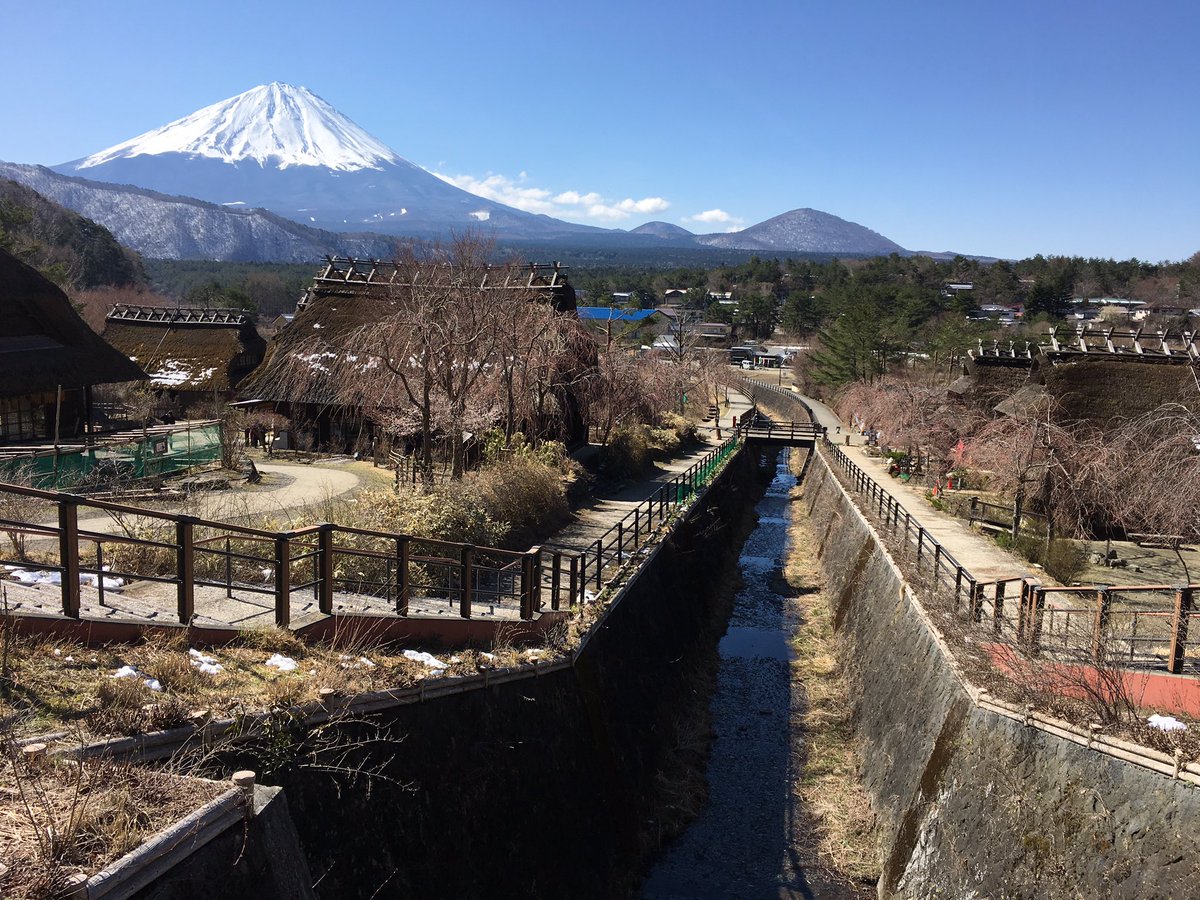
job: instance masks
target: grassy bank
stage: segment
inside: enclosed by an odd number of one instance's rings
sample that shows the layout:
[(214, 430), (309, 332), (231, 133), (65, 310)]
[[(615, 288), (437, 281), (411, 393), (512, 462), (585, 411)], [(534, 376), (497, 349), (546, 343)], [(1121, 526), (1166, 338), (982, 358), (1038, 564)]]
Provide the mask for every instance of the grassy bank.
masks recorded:
[[(852, 723), (853, 702), (850, 679), (840, 641), (833, 628), (830, 598), (826, 595), (817, 557), (817, 542), (811, 533), (804, 503), (792, 504), (791, 551), (783, 575), (794, 596), (791, 602), (798, 623), (791, 639), (793, 681), (800, 686), (807, 700), (802, 724), (808, 746), (803, 775), (796, 785), (801, 801), (818, 820), (817, 844), (820, 855), (829, 866), (858, 884), (873, 885), (881, 872), (873, 812), (869, 797), (857, 777), (862, 765)], [(797, 452), (792, 458), (793, 471), (798, 475), (805, 456)]]

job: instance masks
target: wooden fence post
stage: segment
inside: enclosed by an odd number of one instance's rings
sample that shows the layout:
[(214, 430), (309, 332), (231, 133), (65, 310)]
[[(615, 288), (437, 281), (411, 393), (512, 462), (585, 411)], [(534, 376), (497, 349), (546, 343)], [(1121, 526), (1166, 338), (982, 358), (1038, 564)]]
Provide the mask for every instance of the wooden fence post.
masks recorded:
[(410, 553), (409, 538), (400, 536), (396, 541), (396, 549), (397, 613), (402, 616), (407, 616), (409, 611), (410, 587)]
[(1027, 643), (1031, 651), (1035, 653), (1040, 649), (1040, 639), (1044, 615), (1045, 591), (1037, 582), (1030, 584), (1029, 595), (1029, 610), (1026, 628)]
[(319, 526), (318, 537), (318, 583), (317, 588), (318, 608), (321, 613), (328, 615), (333, 614), (334, 542), (334, 532), (335, 526), (331, 523), (324, 523)]
[(556, 549), (553, 553), (552, 557), (551, 590), (551, 608), (554, 610), (560, 610), (560, 597), (562, 552)]
[(596, 544), (596, 587), (597, 595), (603, 589), (603, 552), (602, 539), (597, 539)]
[(286, 532), (277, 533), (274, 543), (274, 577), (275, 599), (275, 622), (278, 627), (285, 628), (290, 624), (290, 595), (291, 591), (290, 582), (290, 534)]
[(1190, 586), (1181, 586), (1176, 589), (1176, 597), (1168, 671), (1173, 674), (1182, 674), (1186, 657), (1186, 644), (1188, 632), (1188, 620), (1193, 604), (1192, 590)]
[(536, 575), (534, 568), (534, 558), (533, 553), (526, 553), (521, 559), (521, 618), (528, 620), (533, 618), (534, 594), (533, 582)]
[(195, 568), (194, 519), (189, 516), (180, 516), (176, 522), (176, 555), (177, 595), (177, 614), (180, 624), (189, 625), (194, 615), (194, 590)]
[(580, 577), (579, 566), (581, 555), (572, 554), (569, 559), (569, 595), (568, 606), (573, 607), (577, 604), (580, 586), (579, 581)]
[(993, 633), (998, 635), (1001, 633), (1003, 625), (1003, 609), (1006, 590), (1006, 583), (1001, 580), (996, 582), (995, 591), (995, 597), (993, 607)]
[(1108, 627), (1111, 608), (1111, 591), (1109, 587), (1096, 587), (1096, 609), (1094, 623), (1092, 645), (1092, 656), (1095, 661), (1100, 662), (1103, 658), (1105, 633)]
[(72, 618), (80, 618), (80, 597), (77, 500), (73, 497), (64, 495), (58, 499), (59, 538), (59, 557), (61, 569), (61, 589), (63, 614)]
[(982, 620), (982, 605), (984, 589), (984, 585), (971, 578), (969, 587), (970, 597), (970, 603), (969, 608), (972, 621), (978, 623)]
[(473, 582), (474, 568), (473, 564), (474, 548), (470, 545), (465, 545), (461, 548), (460, 559), (460, 572), (459, 576), (460, 584), (459, 613), (462, 618), (468, 619), (472, 616)]

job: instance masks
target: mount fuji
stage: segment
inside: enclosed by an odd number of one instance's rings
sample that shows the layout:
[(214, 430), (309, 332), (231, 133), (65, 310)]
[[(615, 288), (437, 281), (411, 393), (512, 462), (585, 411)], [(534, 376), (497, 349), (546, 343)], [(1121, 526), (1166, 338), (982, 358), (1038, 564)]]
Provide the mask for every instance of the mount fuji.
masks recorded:
[(192, 197), (233, 208), (264, 208), (291, 220), (320, 229), (426, 237), (471, 229), (507, 239), (551, 239), (608, 232), (526, 212), (473, 195), (445, 182), (396, 153), (309, 90), (277, 82), (259, 86), (92, 155), (53, 167), (60, 174)]

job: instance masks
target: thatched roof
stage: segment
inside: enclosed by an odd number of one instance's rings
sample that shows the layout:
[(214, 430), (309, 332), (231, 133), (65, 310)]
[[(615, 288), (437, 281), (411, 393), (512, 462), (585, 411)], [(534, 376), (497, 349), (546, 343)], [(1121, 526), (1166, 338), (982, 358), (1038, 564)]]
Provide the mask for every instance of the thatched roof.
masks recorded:
[(79, 388), (96, 384), (143, 380), (147, 377), (140, 368), (94, 333), (76, 312), (65, 294), (54, 284), (7, 252), (0, 250), (0, 362), (0, 396), (17, 396), (64, 388)]
[[(343, 296), (310, 298), (309, 302), (299, 309), (291, 323), (277, 333), (268, 344), (264, 361), (239, 387), (238, 393), (242, 398), (327, 406), (344, 404), (345, 381), (343, 366), (366, 365), (367, 354), (360, 356), (352, 351), (355, 333), (365, 325), (388, 315), (393, 309), (392, 301), (363, 294), (348, 294)], [(385, 384), (378, 384), (380, 396), (389, 393)], [(380, 378), (394, 378), (381, 370)]]
[(250, 316), (241, 311), (198, 307), (167, 308), (117, 304), (106, 318), (104, 338), (147, 371), (153, 387), (178, 391), (230, 391), (261, 362), (267, 346), (255, 329)]
[(1148, 413), (1165, 404), (1179, 402), (1194, 412), (1200, 412), (1200, 388), (1197, 383), (1197, 371), (1192, 365), (1155, 362), (1126, 355), (1098, 354), (1083, 356), (1042, 367), (1040, 374), (1048, 393), (1058, 402), (1058, 417), (1065, 422), (1087, 421), (1101, 428)]
[[(238, 387), (241, 398), (325, 406), (346, 404), (345, 390), (337, 390), (334, 383), (347, 384), (343, 366), (367, 366), (367, 356), (355, 353), (355, 333), (365, 325), (376, 322), (394, 312), (397, 294), (446, 278), (449, 267), (400, 266), (382, 261), (329, 258), (302, 300), (292, 321), (278, 332), (269, 343), (263, 363)], [(496, 303), (511, 303), (515, 297), (542, 296), (558, 310), (575, 311), (575, 294), (560, 266), (485, 266), (453, 270), (456, 278), (466, 273), (466, 282), (495, 297)], [(375, 379), (370, 394), (377, 397), (397, 394), (401, 391)], [(379, 379), (396, 378), (380, 368)]]

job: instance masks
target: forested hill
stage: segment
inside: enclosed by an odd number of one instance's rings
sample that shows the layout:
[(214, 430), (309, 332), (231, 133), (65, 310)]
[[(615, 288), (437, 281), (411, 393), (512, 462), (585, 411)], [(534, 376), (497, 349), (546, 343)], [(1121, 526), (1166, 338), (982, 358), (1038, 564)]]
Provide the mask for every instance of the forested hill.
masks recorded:
[(108, 229), (46, 198), (29, 188), (14, 181), (0, 178), (0, 246), (65, 289), (81, 290), (105, 286), (141, 285), (146, 281), (140, 258), (117, 241)]

